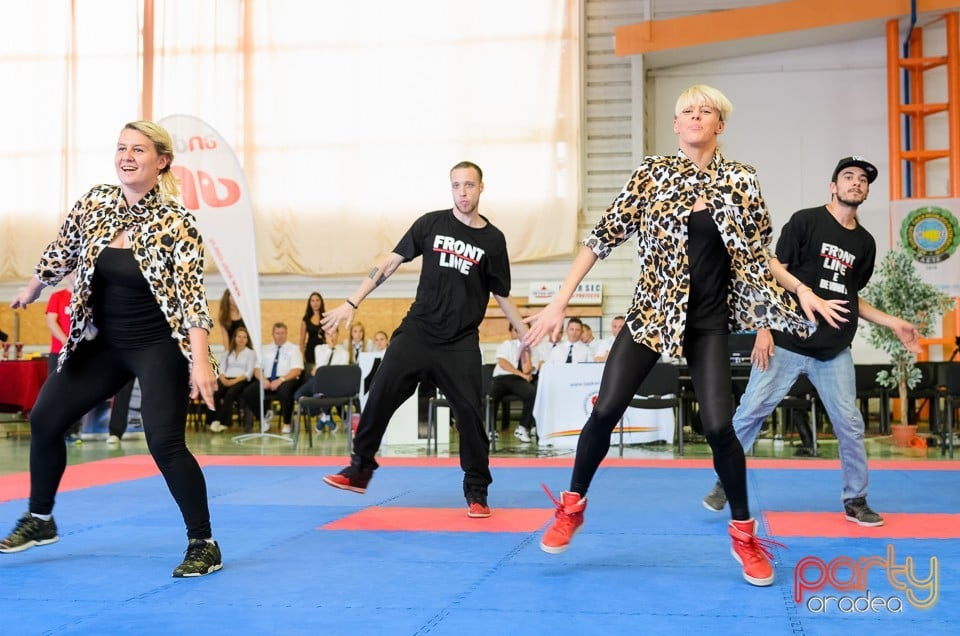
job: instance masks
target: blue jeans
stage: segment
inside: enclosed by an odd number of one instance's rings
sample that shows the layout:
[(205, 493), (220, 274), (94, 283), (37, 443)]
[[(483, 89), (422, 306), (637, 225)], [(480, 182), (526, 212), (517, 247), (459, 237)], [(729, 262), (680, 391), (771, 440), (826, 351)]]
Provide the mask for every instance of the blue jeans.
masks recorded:
[(849, 347), (832, 359), (823, 361), (775, 346), (775, 354), (770, 358), (768, 368), (764, 371), (752, 368), (748, 385), (735, 414), (733, 424), (738, 438), (745, 449), (749, 449), (753, 444), (764, 420), (773, 412), (801, 374), (805, 374), (816, 389), (838, 439), (842, 478), (842, 500), (866, 496), (868, 483), (867, 459), (864, 444), (864, 421), (856, 404), (855, 375), (851, 351)]

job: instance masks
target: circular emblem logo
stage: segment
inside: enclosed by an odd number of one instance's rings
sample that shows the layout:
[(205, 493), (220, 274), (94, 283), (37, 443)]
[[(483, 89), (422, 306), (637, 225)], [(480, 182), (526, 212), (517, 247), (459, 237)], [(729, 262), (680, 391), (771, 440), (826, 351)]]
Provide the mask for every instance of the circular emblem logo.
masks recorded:
[(593, 409), (598, 398), (598, 392), (594, 391), (588, 394), (584, 399), (583, 408), (585, 415), (588, 416), (592, 413)]
[(935, 264), (943, 261), (950, 257), (960, 244), (960, 227), (956, 218), (950, 211), (939, 207), (929, 206), (915, 209), (909, 213), (901, 225), (900, 236), (903, 246), (917, 261), (927, 264)]

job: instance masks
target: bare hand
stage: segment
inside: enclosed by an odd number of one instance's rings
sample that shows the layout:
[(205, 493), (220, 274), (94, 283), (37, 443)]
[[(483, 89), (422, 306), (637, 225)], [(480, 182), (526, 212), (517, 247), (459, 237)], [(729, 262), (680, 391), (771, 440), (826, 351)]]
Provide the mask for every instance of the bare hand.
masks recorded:
[(527, 347), (535, 347), (546, 335), (552, 343), (558, 341), (564, 322), (566, 305), (551, 303), (543, 310), (522, 320), (529, 326), (529, 330), (522, 340), (522, 344)]
[(751, 362), (758, 370), (763, 371), (767, 369), (769, 365), (769, 358), (774, 355), (774, 344), (771, 333), (769, 329), (759, 329), (757, 333), (754, 346), (751, 355)]
[(896, 323), (890, 327), (907, 350), (912, 353), (917, 354), (921, 353), (922, 349), (919, 341), (921, 336), (916, 327), (910, 323), (902, 319), (896, 318)]
[(195, 360), (191, 370), (191, 387), (190, 398), (195, 399), (200, 396), (211, 411), (215, 409), (214, 394), (217, 387), (217, 381), (215, 377), (211, 366), (208, 360), (199, 361)]
[(343, 322), (349, 327), (354, 316), (355, 310), (351, 305), (345, 302), (333, 309), (324, 313), (321, 322), (321, 327), (326, 331), (337, 331), (341, 322)]
[(804, 285), (799, 291), (798, 296), (801, 307), (810, 322), (816, 322), (815, 314), (819, 314), (831, 327), (839, 329), (839, 323), (849, 322), (842, 314), (849, 313), (846, 300), (825, 300), (816, 295), (808, 286)]
[(11, 309), (19, 309), (24, 308), (29, 304), (35, 301), (39, 296), (43, 286), (37, 286), (32, 289), (28, 286), (21, 289), (11, 302)]

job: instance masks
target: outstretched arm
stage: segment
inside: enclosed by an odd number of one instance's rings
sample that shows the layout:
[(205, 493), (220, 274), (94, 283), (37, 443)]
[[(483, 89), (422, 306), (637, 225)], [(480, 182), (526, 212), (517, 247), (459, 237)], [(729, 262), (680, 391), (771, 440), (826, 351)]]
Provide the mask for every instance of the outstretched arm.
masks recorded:
[(537, 345), (544, 336), (548, 336), (552, 341), (556, 341), (560, 334), (562, 328), (566, 310), (569, 301), (577, 287), (599, 258), (590, 248), (583, 246), (575, 258), (561, 287), (553, 299), (544, 310), (523, 320), (531, 326), (523, 340), (524, 344), (531, 346)]
[(34, 276), (28, 281), (27, 285), (20, 290), (11, 303), (11, 309), (17, 309), (24, 308), (29, 304), (35, 301), (39, 296), (45, 285), (39, 279)]
[(879, 310), (860, 297), (858, 301), (860, 316), (871, 323), (886, 327), (892, 330), (908, 351), (918, 355), (922, 350), (919, 340), (920, 334), (917, 328), (907, 321)]
[(519, 311), (508, 297), (493, 294), (494, 298), (503, 312), (509, 323), (515, 327), (522, 338), (524, 337), (528, 329)]
[(384, 258), (379, 266), (374, 268), (350, 298), (344, 303), (329, 311), (325, 312), (321, 321), (321, 325), (325, 331), (336, 330), (340, 322), (344, 322), (348, 325), (351, 323), (356, 310), (367, 295), (386, 281), (404, 261), (403, 257), (396, 253), (391, 253)]

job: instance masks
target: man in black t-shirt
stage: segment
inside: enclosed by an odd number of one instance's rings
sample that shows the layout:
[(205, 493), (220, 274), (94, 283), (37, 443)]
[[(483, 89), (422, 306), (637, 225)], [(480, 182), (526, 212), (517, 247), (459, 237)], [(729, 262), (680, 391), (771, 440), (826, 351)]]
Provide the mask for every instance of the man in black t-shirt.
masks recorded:
[[(815, 388), (838, 438), (842, 476), (842, 499), (847, 520), (862, 526), (880, 526), (884, 521), (866, 502), (868, 479), (867, 459), (863, 443), (865, 424), (856, 403), (854, 366), (850, 347), (860, 318), (892, 329), (910, 351), (919, 352), (919, 332), (908, 322), (880, 311), (858, 296), (873, 272), (876, 249), (874, 239), (858, 221), (857, 210), (868, 195), (869, 185), (877, 177), (877, 169), (860, 156), (843, 158), (834, 170), (830, 185), (831, 201), (827, 205), (797, 211), (784, 227), (777, 244), (777, 257), (802, 283), (797, 289), (798, 296), (812, 291), (824, 300), (847, 300), (845, 320), (837, 330), (823, 323), (807, 340), (776, 331), (759, 330), (751, 356), (753, 367), (748, 385), (734, 416), (734, 428), (745, 449), (752, 446), (762, 423), (774, 410), (801, 374), (806, 375)], [(702, 503), (710, 510), (721, 511), (726, 497), (719, 482)]]
[(505, 236), (479, 213), (479, 197), (483, 190), (482, 170), (471, 162), (460, 162), (451, 169), (450, 176), (454, 208), (427, 213), (416, 220), (379, 267), (374, 268), (347, 302), (324, 315), (323, 329), (335, 329), (341, 321), (349, 325), (360, 302), (405, 262), (424, 257), (415, 301), (394, 334), (371, 386), (358, 428), (350, 465), (334, 475), (327, 475), (323, 480), (331, 486), (363, 494), (378, 464), (374, 458), (393, 413), (412, 395), (421, 379), (434, 383), (450, 402), (460, 437), (460, 464), (464, 472), (463, 489), (470, 517), (490, 517), (486, 491), (492, 480), (489, 469), (488, 438), (482, 423), (482, 358), (479, 346), (478, 326), (483, 319), (491, 292), (509, 321), (524, 335), (527, 331), (518, 312), (509, 299), (510, 271)]

